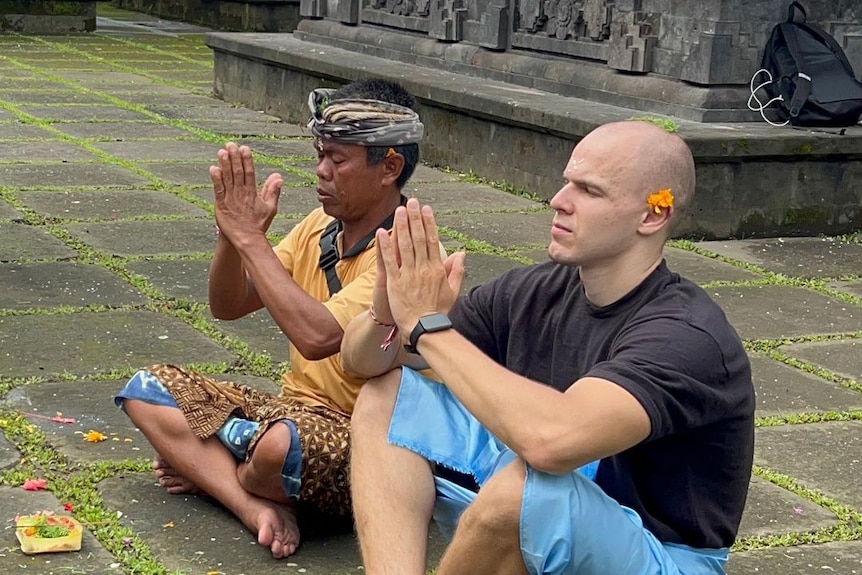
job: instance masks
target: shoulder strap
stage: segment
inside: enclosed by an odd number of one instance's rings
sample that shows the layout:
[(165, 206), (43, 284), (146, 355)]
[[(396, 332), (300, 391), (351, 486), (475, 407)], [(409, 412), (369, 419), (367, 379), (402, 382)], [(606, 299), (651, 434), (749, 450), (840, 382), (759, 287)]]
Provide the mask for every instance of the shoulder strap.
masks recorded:
[(788, 48), (796, 66), (797, 70), (796, 76), (794, 80), (795, 89), (788, 105), (788, 112), (791, 118), (796, 118), (807, 101), (811, 92), (811, 78), (803, 69), (804, 62), (798, 40), (797, 35), (797, 27), (805, 25), (791, 22), (780, 24)]
[(321, 234), (319, 242), (320, 250), (319, 267), (325, 274), (330, 295), (333, 295), (339, 291), (342, 286), (335, 269), (335, 265), (340, 259), (337, 248), (336, 241), (337, 236), (342, 227), (342, 221), (335, 219), (328, 224)]
[[(338, 254), (336, 238), (343, 228), (341, 220), (334, 220), (328, 224), (322, 233), (319, 240), (320, 252), (319, 266), (326, 276), (328, 288), (331, 296), (339, 292), (342, 286), (335, 269), (336, 264), (341, 258), (353, 257), (364, 251), (375, 235), (377, 228), (389, 229), (393, 226), (394, 212), (382, 222), (342, 256)], [(400, 200), (400, 205), (406, 205), (407, 198), (402, 194)]]

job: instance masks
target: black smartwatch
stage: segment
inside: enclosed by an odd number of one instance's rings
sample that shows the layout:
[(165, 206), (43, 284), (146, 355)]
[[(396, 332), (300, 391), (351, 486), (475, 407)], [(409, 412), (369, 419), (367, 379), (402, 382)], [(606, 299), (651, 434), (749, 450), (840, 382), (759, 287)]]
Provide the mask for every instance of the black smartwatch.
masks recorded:
[(447, 315), (442, 313), (435, 313), (420, 317), (418, 323), (412, 331), (409, 337), (409, 343), (403, 347), (407, 352), (417, 354), (419, 353), (416, 347), (419, 339), (423, 334), (447, 330), (453, 327), (451, 322)]

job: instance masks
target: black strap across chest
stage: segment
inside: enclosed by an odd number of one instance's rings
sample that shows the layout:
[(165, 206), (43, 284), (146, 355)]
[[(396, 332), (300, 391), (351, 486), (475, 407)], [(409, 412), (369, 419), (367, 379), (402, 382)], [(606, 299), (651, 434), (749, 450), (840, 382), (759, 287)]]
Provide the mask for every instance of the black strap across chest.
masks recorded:
[[(338, 252), (336, 238), (343, 228), (343, 223), (339, 220), (335, 219), (328, 224), (321, 234), (319, 241), (320, 250), (319, 267), (325, 274), (329, 291), (331, 296), (339, 292), (342, 286), (335, 269), (337, 262), (344, 258), (354, 257), (365, 250), (375, 235), (377, 228), (391, 229), (394, 217), (394, 212), (341, 256)], [(407, 198), (401, 194), (400, 205), (406, 205)]]

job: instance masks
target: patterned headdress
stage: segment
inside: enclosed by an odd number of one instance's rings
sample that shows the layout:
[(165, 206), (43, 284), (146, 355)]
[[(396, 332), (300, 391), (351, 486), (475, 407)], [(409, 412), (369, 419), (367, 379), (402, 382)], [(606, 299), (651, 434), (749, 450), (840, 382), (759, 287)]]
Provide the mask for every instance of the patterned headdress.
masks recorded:
[(315, 89), (310, 93), (308, 103), (312, 116), (307, 125), (316, 137), (341, 143), (366, 146), (396, 146), (408, 144), (419, 143), (424, 133), (424, 127), (415, 111), (409, 108), (384, 101), (364, 99), (343, 99), (329, 101), (334, 89)]

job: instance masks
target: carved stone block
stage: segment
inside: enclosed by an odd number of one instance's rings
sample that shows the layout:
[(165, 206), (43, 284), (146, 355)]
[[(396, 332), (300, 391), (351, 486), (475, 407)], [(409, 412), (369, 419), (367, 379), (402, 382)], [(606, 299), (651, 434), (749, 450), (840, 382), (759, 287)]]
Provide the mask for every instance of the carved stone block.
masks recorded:
[(326, 17), (326, 10), (327, 4), (326, 0), (300, 0), (300, 17), (319, 19)]
[(636, 12), (621, 15), (620, 19), (611, 23), (610, 32), (610, 42), (608, 54), (608, 66), (615, 69), (636, 72), (648, 72), (652, 70), (653, 54), (657, 42), (657, 38), (653, 31), (654, 26), (651, 22), (655, 17)]
[(463, 25), (467, 10), (459, 0), (435, 0), (430, 11), (429, 36), (436, 39), (453, 42), (460, 42), (463, 38)]

